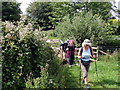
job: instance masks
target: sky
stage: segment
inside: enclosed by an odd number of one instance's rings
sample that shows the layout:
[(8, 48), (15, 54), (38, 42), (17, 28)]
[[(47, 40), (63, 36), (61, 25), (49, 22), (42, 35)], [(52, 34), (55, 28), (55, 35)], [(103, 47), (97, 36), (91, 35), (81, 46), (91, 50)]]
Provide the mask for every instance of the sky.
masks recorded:
[[(17, 0), (17, 2), (20, 2), (21, 4), (20, 8), (21, 8), (21, 10), (23, 12), (23, 14), (26, 14), (26, 9), (30, 3), (30, 2), (33, 2), (34, 0)], [(115, 4), (118, 7), (118, 3), (120, 0), (115, 0), (117, 3)], [(40, 1), (41, 1), (41, 0)], [(62, 1), (62, 0), (61, 0)], [(92, 1), (92, 0), (91, 0)], [(94, 0), (93, 1), (94, 1)], [(119, 5), (120, 6), (120, 5)]]
[(15, 0), (20, 3), (21, 3), (21, 7), (20, 5), (21, 11), (24, 13), (22, 14), (26, 14), (26, 9), (30, 3), (31, 2), (34, 0)]

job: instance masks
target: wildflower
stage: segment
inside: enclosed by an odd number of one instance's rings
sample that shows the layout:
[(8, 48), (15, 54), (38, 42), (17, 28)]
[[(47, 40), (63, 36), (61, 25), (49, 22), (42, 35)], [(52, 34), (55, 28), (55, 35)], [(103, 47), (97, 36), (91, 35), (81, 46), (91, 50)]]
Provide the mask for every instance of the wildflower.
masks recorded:
[(8, 32), (6, 36), (5, 34), (5, 38), (9, 38), (10, 39), (11, 38), (11, 34), (9, 33)]

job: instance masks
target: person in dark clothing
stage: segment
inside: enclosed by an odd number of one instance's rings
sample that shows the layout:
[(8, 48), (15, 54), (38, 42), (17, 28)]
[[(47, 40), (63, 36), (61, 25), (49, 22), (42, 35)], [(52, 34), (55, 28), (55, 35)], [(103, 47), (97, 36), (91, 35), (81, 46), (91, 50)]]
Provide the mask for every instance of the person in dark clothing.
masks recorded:
[(69, 40), (68, 40), (64, 43), (60, 44), (60, 48), (62, 51), (63, 62), (63, 66), (65, 64), (67, 64), (67, 60), (66, 53), (66, 49), (68, 46)]
[(69, 66), (70, 68), (73, 64), (74, 60), (74, 54), (76, 46), (75, 45), (74, 40), (70, 40), (69, 43), (69, 44), (66, 50), (68, 55), (69, 61)]

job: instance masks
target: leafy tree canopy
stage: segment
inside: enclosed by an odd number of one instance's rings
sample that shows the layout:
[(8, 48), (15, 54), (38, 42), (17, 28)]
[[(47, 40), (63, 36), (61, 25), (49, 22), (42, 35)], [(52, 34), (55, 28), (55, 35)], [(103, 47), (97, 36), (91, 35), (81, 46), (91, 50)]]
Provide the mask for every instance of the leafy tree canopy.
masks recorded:
[(20, 18), (21, 11), (20, 8), (20, 3), (14, 2), (2, 2), (2, 21), (18, 21)]
[(29, 13), (30, 18), (32, 18), (32, 22), (33, 21), (37, 22), (34, 24), (38, 24), (41, 27), (49, 29), (47, 28), (55, 28), (58, 24), (60, 22), (63, 20), (64, 16), (69, 15), (69, 18), (73, 18), (74, 14), (77, 13), (84, 11), (82, 12), (86, 11), (84, 12), (92, 11), (93, 15), (97, 14), (101, 15), (104, 20), (105, 20), (109, 19), (111, 15), (110, 13), (111, 7), (112, 9), (112, 4), (109, 2), (35, 2), (31, 3), (27, 9), (28, 15)]
[(52, 27), (52, 25), (48, 17), (53, 15), (51, 14), (52, 10), (52, 7), (51, 9), (50, 3), (46, 2), (40, 2), (42, 3), (36, 2), (32, 2), (34, 3), (31, 3), (27, 9), (28, 14), (30, 17), (32, 22), (34, 20), (38, 25), (44, 29), (48, 28), (46, 29), (48, 29)]

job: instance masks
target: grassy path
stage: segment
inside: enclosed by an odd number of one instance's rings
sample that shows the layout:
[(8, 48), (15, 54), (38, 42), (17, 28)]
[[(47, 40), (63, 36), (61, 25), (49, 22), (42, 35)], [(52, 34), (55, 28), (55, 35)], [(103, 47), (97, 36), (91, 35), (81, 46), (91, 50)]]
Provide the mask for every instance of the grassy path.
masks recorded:
[(71, 76), (70, 74), (69, 80), (70, 84), (69, 85), (70, 88), (80, 88), (81, 86), (81, 74), (80, 67), (78, 66), (71, 66), (73, 67), (69, 68), (70, 72)]
[[(110, 62), (104, 61), (98, 61), (97, 64), (97, 68), (98, 78), (96, 74), (95, 64), (96, 63), (92, 62), (89, 70), (89, 78), (88, 76), (89, 80), (89, 86), (92, 88), (120, 88), (120, 82), (118, 80), (118, 64), (116, 60), (116, 62), (114, 61)], [(69, 79), (70, 85), (69, 83), (70, 87), (71, 88), (84, 88), (84, 84), (81, 84), (81, 79), (80, 81), (81, 75), (80, 66), (76, 66), (74, 65), (73, 67), (69, 68), (71, 75), (72, 76), (68, 78), (71, 78)]]
[[(119, 78), (119, 74), (120, 76), (119, 71), (118, 56), (116, 53), (115, 55), (114, 55), (111, 57), (106, 56), (102, 56), (97, 63), (97, 70), (98, 76), (97, 78), (96, 71), (95, 62), (91, 62), (91, 66), (90, 67), (88, 76), (89, 86), (92, 88), (120, 88), (120, 81), (118, 80)], [(80, 66), (74, 66), (76, 65), (72, 66), (70, 69), (69, 67), (70, 75), (68, 78), (69, 88), (84, 88), (84, 84), (81, 84), (81, 71)]]

